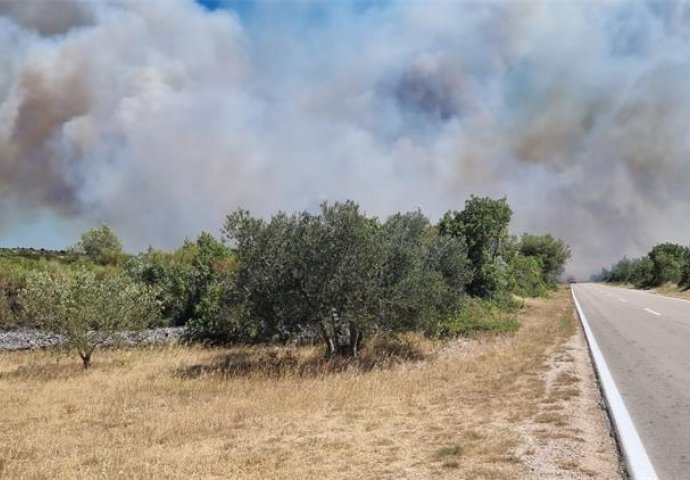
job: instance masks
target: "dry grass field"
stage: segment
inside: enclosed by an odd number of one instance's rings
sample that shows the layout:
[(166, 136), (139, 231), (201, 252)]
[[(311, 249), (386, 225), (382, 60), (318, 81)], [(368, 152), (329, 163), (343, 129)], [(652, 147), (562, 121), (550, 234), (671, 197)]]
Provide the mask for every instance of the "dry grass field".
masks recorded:
[[(48, 352), (5, 353), (0, 356), (0, 478), (17, 479), (169, 478), (316, 479), (387, 478), (401, 479), (456, 478), (479, 479), (526, 478), (615, 478), (617, 465), (611, 440), (603, 438), (593, 455), (581, 449), (594, 448), (574, 419), (603, 424), (603, 416), (594, 404), (574, 404), (593, 380), (570, 366), (568, 343), (578, 336), (568, 292), (565, 288), (548, 299), (529, 300), (519, 315), (522, 327), (516, 335), (422, 345), (430, 356), (428, 360), (398, 364), (388, 369), (320, 375), (299, 374), (288, 366), (277, 376), (274, 369), (233, 375), (217, 373), (213, 367), (233, 351), (180, 347), (97, 352), (92, 370), (83, 371), (77, 359)], [(594, 455), (603, 463), (592, 470), (578, 459)], [(315, 350), (303, 349), (296, 354), (300, 359), (315, 355)]]

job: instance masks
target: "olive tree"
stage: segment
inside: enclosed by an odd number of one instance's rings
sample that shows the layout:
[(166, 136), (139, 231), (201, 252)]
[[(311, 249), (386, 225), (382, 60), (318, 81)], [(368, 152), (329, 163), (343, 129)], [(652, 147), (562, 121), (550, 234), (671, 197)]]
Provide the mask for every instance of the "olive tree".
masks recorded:
[(467, 258), (467, 253), (463, 239), (438, 235), (438, 231), (420, 211), (391, 215), (383, 225), (382, 245), (384, 249), (384, 257), (381, 298), (382, 308), (382, 329), (394, 331), (419, 331), (436, 332), (439, 324), (458, 309), (465, 293), (465, 288), (471, 277), (471, 270)]
[(338, 354), (356, 355), (363, 336), (380, 311), (380, 280), (382, 265), (382, 243), (379, 239), (380, 226), (376, 220), (365, 217), (353, 201), (329, 205), (323, 203), (320, 213), (316, 215), (305, 212), (289, 215), (282, 213), (275, 215), (268, 221), (254, 218), (244, 211), (235, 212), (227, 218), (224, 231), (227, 240), (235, 247), (239, 261), (235, 275), (237, 292), (247, 317), (253, 320), (259, 335), (265, 339), (287, 339), (308, 331), (322, 336), (329, 355)]
[[(377, 331), (397, 332), (415, 330), (437, 332), (439, 324), (458, 309), (471, 273), (463, 240), (439, 235), (437, 229), (419, 212), (392, 215), (383, 225), (377, 218), (366, 217), (354, 202), (323, 204), (318, 214), (303, 212), (290, 215), (281, 212), (267, 220), (254, 218), (242, 210), (227, 217), (224, 233), (235, 249), (238, 263), (232, 280), (215, 290), (211, 303), (203, 305), (216, 332), (231, 332), (241, 338), (247, 333), (258, 340), (285, 340), (305, 335), (322, 337), (328, 354), (356, 355), (364, 338)], [(218, 315), (234, 315), (224, 322)]]
[(20, 299), (27, 322), (33, 326), (58, 333), (63, 337), (65, 349), (78, 352), (85, 369), (90, 366), (92, 355), (96, 348), (108, 341), (117, 343), (119, 339), (117, 333), (123, 330), (137, 330), (143, 328), (153, 318), (161, 314), (154, 290), (131, 280), (128, 276), (117, 274), (100, 276), (84, 269), (80, 269), (71, 275), (59, 272), (35, 272), (27, 277), (25, 286), (20, 293)]

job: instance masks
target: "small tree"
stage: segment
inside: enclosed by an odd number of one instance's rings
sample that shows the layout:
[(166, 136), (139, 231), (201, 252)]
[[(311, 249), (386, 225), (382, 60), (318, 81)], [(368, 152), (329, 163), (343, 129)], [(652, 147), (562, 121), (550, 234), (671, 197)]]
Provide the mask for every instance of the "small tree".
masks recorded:
[(81, 239), (73, 249), (77, 252), (84, 254), (94, 262), (103, 265), (110, 264), (114, 264), (118, 262), (123, 252), (123, 246), (113, 229), (109, 225), (103, 224), (101, 227), (92, 229), (82, 234)]
[(161, 312), (153, 290), (122, 275), (109, 275), (99, 278), (95, 273), (81, 269), (72, 275), (61, 273), (36, 272), (28, 276), (25, 287), (20, 293), (20, 298), (26, 320), (34, 326), (59, 333), (63, 336), (65, 349), (76, 351), (82, 360), (85, 369), (89, 367), (94, 349), (108, 341), (116, 342), (120, 339), (116, 333), (125, 330), (137, 330), (142, 328), (154, 317)]

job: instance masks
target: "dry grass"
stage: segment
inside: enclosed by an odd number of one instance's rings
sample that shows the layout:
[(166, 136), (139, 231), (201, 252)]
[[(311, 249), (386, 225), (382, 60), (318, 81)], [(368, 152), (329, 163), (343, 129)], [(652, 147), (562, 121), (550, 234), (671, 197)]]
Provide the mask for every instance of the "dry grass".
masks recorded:
[(668, 283), (650, 290), (661, 295), (679, 298), (683, 299), (690, 300), (690, 289), (680, 288), (675, 284)]
[[(674, 283), (665, 283), (663, 285), (647, 289), (641, 289), (653, 293), (665, 296), (683, 299), (690, 300), (690, 289), (683, 288)], [(641, 290), (631, 283), (627, 283), (612, 284), (620, 288), (625, 288), (633, 290)]]
[[(540, 375), (548, 366), (547, 357), (574, 332), (568, 290), (561, 290), (548, 299), (529, 300), (519, 317), (523, 327), (516, 335), (460, 341), (444, 346), (431, 360), (393, 364), (391, 368), (374, 368), (369, 371), (346, 371), (333, 375), (303, 375), (293, 368), (238, 373), (221, 369), (236, 352), (180, 347), (139, 350), (98, 352), (92, 370), (82, 371), (76, 360), (45, 352), (0, 354), (0, 478), (84, 478), (242, 478), (246, 479), (447, 478), (497, 479), (522, 477), (528, 472), (515, 453), (521, 446), (519, 425), (539, 414), (539, 400), (545, 396), (545, 384)], [(302, 360), (312, 354), (301, 351)]]

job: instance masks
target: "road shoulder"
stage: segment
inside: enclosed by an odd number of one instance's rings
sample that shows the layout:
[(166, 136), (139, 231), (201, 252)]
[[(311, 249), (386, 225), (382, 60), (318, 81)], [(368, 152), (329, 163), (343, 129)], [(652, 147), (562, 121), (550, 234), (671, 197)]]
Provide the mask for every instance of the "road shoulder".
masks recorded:
[(530, 478), (596, 479), (623, 479), (622, 469), (617, 448), (601, 395), (581, 325), (573, 314), (573, 333), (566, 342), (556, 347), (548, 356), (544, 371), (540, 374), (545, 386), (537, 407), (537, 413), (522, 426), (526, 448), (522, 458), (531, 471)]

